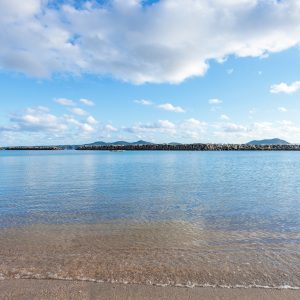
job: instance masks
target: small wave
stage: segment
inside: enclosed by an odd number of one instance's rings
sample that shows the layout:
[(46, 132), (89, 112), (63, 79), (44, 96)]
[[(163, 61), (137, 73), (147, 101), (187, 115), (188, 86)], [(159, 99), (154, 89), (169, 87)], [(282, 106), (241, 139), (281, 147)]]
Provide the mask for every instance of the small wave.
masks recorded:
[(23, 272), (10, 276), (6, 276), (0, 272), (0, 280), (11, 279), (25, 279), (48, 280), (54, 280), (75, 281), (79, 281), (101, 283), (128, 284), (135, 284), (139, 285), (139, 284), (156, 286), (163, 287), (173, 286), (183, 288), (192, 288), (196, 287), (209, 288), (215, 288), (238, 289), (248, 289), (252, 288), (265, 289), (272, 289), (281, 290), (285, 289), (292, 290), (300, 290), (300, 287), (296, 286), (286, 285), (287, 284), (276, 286), (260, 285), (256, 284), (244, 285), (226, 285), (220, 284), (198, 283), (194, 283), (190, 282), (185, 284), (158, 283), (154, 283), (150, 281), (144, 282), (143, 283), (139, 282), (131, 282), (119, 280), (103, 280), (86, 277), (74, 276), (76, 277), (65, 277), (57, 275), (58, 274), (49, 273), (46, 275), (38, 274), (34, 274), (30, 272)]

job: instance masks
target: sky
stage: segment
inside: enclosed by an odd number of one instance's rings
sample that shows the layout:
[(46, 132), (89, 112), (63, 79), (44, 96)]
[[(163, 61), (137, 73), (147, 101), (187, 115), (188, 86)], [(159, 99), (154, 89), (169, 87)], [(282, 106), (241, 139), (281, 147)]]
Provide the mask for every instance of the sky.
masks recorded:
[(281, 138), (293, 143), (300, 143), (300, 0), (294, 0), (135, 0), (26, 0), (0, 0), (0, 146), (29, 145), (79, 144), (97, 141), (142, 140), (160, 143), (176, 142), (189, 143), (244, 143), (254, 139)]

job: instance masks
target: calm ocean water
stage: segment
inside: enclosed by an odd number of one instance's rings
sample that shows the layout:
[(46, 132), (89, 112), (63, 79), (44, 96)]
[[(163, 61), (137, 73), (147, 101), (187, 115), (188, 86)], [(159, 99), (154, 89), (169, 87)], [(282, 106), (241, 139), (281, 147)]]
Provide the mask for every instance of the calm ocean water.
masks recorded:
[(24, 151), (0, 151), (0, 231), (1, 255), (0, 278), (50, 278), (178, 285), (246, 286), (300, 287), (300, 152), (134, 152)]

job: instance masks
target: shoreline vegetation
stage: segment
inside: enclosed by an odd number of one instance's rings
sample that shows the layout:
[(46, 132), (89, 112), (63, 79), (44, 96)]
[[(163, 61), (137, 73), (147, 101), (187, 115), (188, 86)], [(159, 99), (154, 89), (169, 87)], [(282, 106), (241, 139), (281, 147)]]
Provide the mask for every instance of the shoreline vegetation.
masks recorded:
[(135, 145), (131, 144), (123, 145), (87, 145), (73, 146), (69, 145), (65, 146), (20, 146), (4, 147), (0, 147), (0, 150), (60, 150), (97, 151), (300, 151), (300, 144), (286, 144), (282, 145), (276, 144), (264, 144), (260, 145), (246, 144), (215, 144), (198, 143), (194, 144), (153, 144)]

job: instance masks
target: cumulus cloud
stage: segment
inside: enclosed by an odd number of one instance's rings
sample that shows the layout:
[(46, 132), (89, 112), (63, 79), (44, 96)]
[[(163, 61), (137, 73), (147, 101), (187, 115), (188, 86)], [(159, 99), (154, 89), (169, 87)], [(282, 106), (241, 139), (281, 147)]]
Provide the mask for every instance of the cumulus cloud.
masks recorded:
[(86, 133), (90, 133), (95, 131), (95, 128), (90, 125), (91, 124), (85, 123), (78, 123), (78, 127), (84, 132)]
[(141, 100), (135, 100), (134, 102), (138, 104), (148, 106), (153, 105), (153, 102), (149, 100), (143, 99), (139, 99)]
[(89, 114), (84, 110), (83, 109), (76, 107), (72, 108), (70, 108), (70, 112), (71, 112), (79, 116), (83, 116)]
[(207, 123), (196, 119), (194, 118), (189, 118), (191, 119), (184, 120), (182, 124), (181, 123), (181, 128), (185, 129), (194, 130), (203, 130), (203, 127), (207, 125)]
[(96, 131), (98, 123), (94, 117), (90, 116), (84, 121), (78, 121), (75, 117), (68, 115), (57, 116), (50, 112), (48, 108), (40, 106), (33, 108), (28, 108), (20, 112), (12, 114), (9, 120), (11, 122), (4, 126), (0, 126), (1, 140), (4, 136), (8, 136), (13, 140), (15, 136), (17, 141), (24, 141), (27, 145), (27, 141), (32, 140), (34, 144), (40, 144), (55, 140), (65, 144), (73, 135), (75, 140), (79, 137), (87, 136)]
[(51, 132), (61, 132), (67, 129), (66, 123), (65, 125), (64, 120), (50, 113), (42, 107), (37, 108), (28, 108), (21, 114), (15, 114), (10, 117), (10, 121), (12, 122), (12, 125), (6, 127), (7, 130), (16, 131), (21, 131), (38, 132), (42, 131)]
[(100, 4), (96, 1), (65, 1), (57, 2), (56, 8), (51, 8), (49, 1), (39, 0), (1, 0), (0, 5), (0, 27), (7, 29), (0, 32), (1, 49), (0, 54), (0, 68), (24, 73), (30, 76), (41, 77), (48, 77), (55, 73), (65, 73), (78, 74), (82, 73), (107, 75), (123, 80), (139, 84), (147, 82), (159, 83), (163, 82), (178, 83), (190, 77), (204, 75), (208, 68), (211, 60), (222, 62), (229, 55), (240, 57), (261, 57), (273, 52), (278, 52), (300, 44), (300, 2), (296, 0), (275, 1), (255, 0), (230, 1), (210, 0), (168, 0), (160, 1), (145, 7), (142, 0), (126, 1), (110, 0)]
[(171, 103), (165, 103), (157, 105), (156, 106), (152, 101), (144, 99), (140, 99), (142, 100), (135, 100), (134, 102), (141, 105), (147, 106), (151, 106), (155, 105), (156, 109), (157, 108), (168, 111), (178, 113), (182, 113), (186, 111), (180, 106), (176, 106)]
[(56, 141), (56, 143), (78, 143), (81, 139), (96, 140), (100, 137), (107, 138), (116, 138), (117, 134), (126, 134), (127, 139), (132, 139), (133, 136), (153, 141), (159, 139), (163, 142), (168, 141), (172, 136), (172, 140), (178, 141), (195, 142), (231, 142), (240, 143), (255, 139), (277, 137), (285, 139), (291, 142), (299, 143), (300, 139), (300, 127), (296, 124), (289, 120), (275, 121), (271, 122), (265, 121), (241, 124), (226, 120), (214, 123), (210, 123), (194, 118), (190, 118), (175, 122), (168, 120), (159, 120), (154, 122), (144, 123), (140, 122), (128, 127), (117, 128), (113, 124), (98, 122), (94, 117), (90, 115), (84, 118), (77, 119), (75, 115), (55, 115), (46, 107), (37, 107), (26, 109), (10, 116), (10, 122), (5, 125), (0, 125), (0, 135), (1, 143), (10, 143), (19, 144), (21, 140), (25, 145), (32, 141), (32, 144), (41, 144)]
[(177, 123), (176, 124), (168, 120), (160, 120), (156, 122), (150, 123), (138, 123), (130, 127), (124, 128), (124, 131), (140, 136), (142, 136), (147, 139), (152, 137), (157, 138), (158, 135), (163, 135), (164, 143), (171, 136), (180, 139), (190, 140), (198, 142), (201, 138), (204, 139), (204, 135), (207, 130), (208, 126), (206, 122), (193, 118), (189, 118)]
[(181, 107), (179, 106), (174, 106), (173, 104), (169, 103), (163, 103), (165, 104), (161, 104), (157, 106), (160, 110), (161, 109), (168, 111), (179, 113), (182, 113), (186, 111)]
[(247, 132), (248, 130), (246, 126), (234, 123), (225, 123), (221, 125), (222, 130), (226, 132)]
[(286, 112), (289, 110), (287, 108), (283, 107), (278, 107), (278, 111), (281, 112)]
[(296, 81), (288, 85), (288, 84), (283, 82), (281, 83), (272, 85), (270, 89), (270, 92), (275, 94), (282, 93), (291, 94), (297, 92), (300, 88), (300, 81)]
[(261, 139), (278, 137), (294, 143), (299, 143), (300, 139), (300, 127), (296, 124), (288, 120), (284, 120), (280, 121), (268, 122), (269, 121), (254, 122), (250, 124), (226, 123), (222, 123), (214, 124), (215, 131), (212, 133), (215, 139), (219, 141), (223, 141), (231, 143), (241, 143), (249, 141), (255, 139)]
[(118, 131), (118, 129), (112, 125), (110, 124), (108, 124), (104, 126), (104, 129), (109, 132), (114, 132)]
[(162, 133), (175, 134), (176, 132), (176, 125), (168, 120), (159, 120), (159, 121), (152, 123), (145, 123), (147, 124), (142, 123), (138, 123), (132, 126), (133, 127), (127, 127), (123, 129), (128, 132), (137, 134), (144, 133)]
[(10, 115), (9, 122), (5, 125), (0, 125), (0, 138), (1, 144), (26, 145), (30, 144), (34, 145), (41, 144), (67, 144), (80, 143), (87, 139), (90, 140), (91, 138), (96, 139), (99, 134), (103, 134), (107, 139), (111, 133), (115, 133), (119, 130), (111, 124), (99, 123), (94, 117), (90, 115), (84, 119), (77, 119), (76, 116), (68, 114), (60, 115), (54, 115), (47, 107), (39, 106), (38, 107), (28, 108)]
[(207, 123), (203, 121), (198, 120), (194, 118), (190, 118), (190, 119), (185, 120), (181, 123), (179, 127), (180, 129), (180, 133), (183, 138), (190, 138), (194, 140), (199, 139), (200, 139), (205, 132), (207, 128)]
[(74, 106), (75, 104), (73, 100), (65, 98), (57, 98), (59, 99), (55, 99), (54, 101), (59, 104), (63, 106)]
[(82, 98), (82, 99), (79, 100), (81, 103), (87, 106), (93, 106), (96, 104), (91, 100)]
[(74, 125), (80, 130), (80, 134), (89, 134), (95, 131), (95, 128), (91, 125), (94, 125), (89, 123), (90, 122), (82, 122), (78, 120), (71, 116), (67, 115), (64, 115), (65, 119), (68, 124)]
[[(68, 107), (76, 106), (76, 105), (75, 101), (70, 99), (64, 98), (58, 98), (53, 100), (59, 105), (66, 106), (70, 106)], [(82, 104), (90, 107), (95, 105), (95, 103), (91, 100), (83, 98), (82, 98), (78, 101)], [(80, 115), (85, 115), (84, 110), (83, 110), (79, 108), (71, 108), (69, 109), (75, 112), (73, 113)]]
[(223, 103), (223, 101), (217, 98), (212, 98), (214, 99), (209, 99), (208, 103), (211, 105), (219, 105)]
[(93, 116), (89, 116), (86, 120), (87, 123), (91, 125), (94, 125), (98, 123), (98, 122)]
[(230, 117), (225, 114), (222, 114), (220, 117), (221, 120), (226, 121), (230, 120)]
[(158, 127), (170, 130), (172, 130), (176, 129), (176, 125), (168, 120), (159, 120), (157, 124)]

